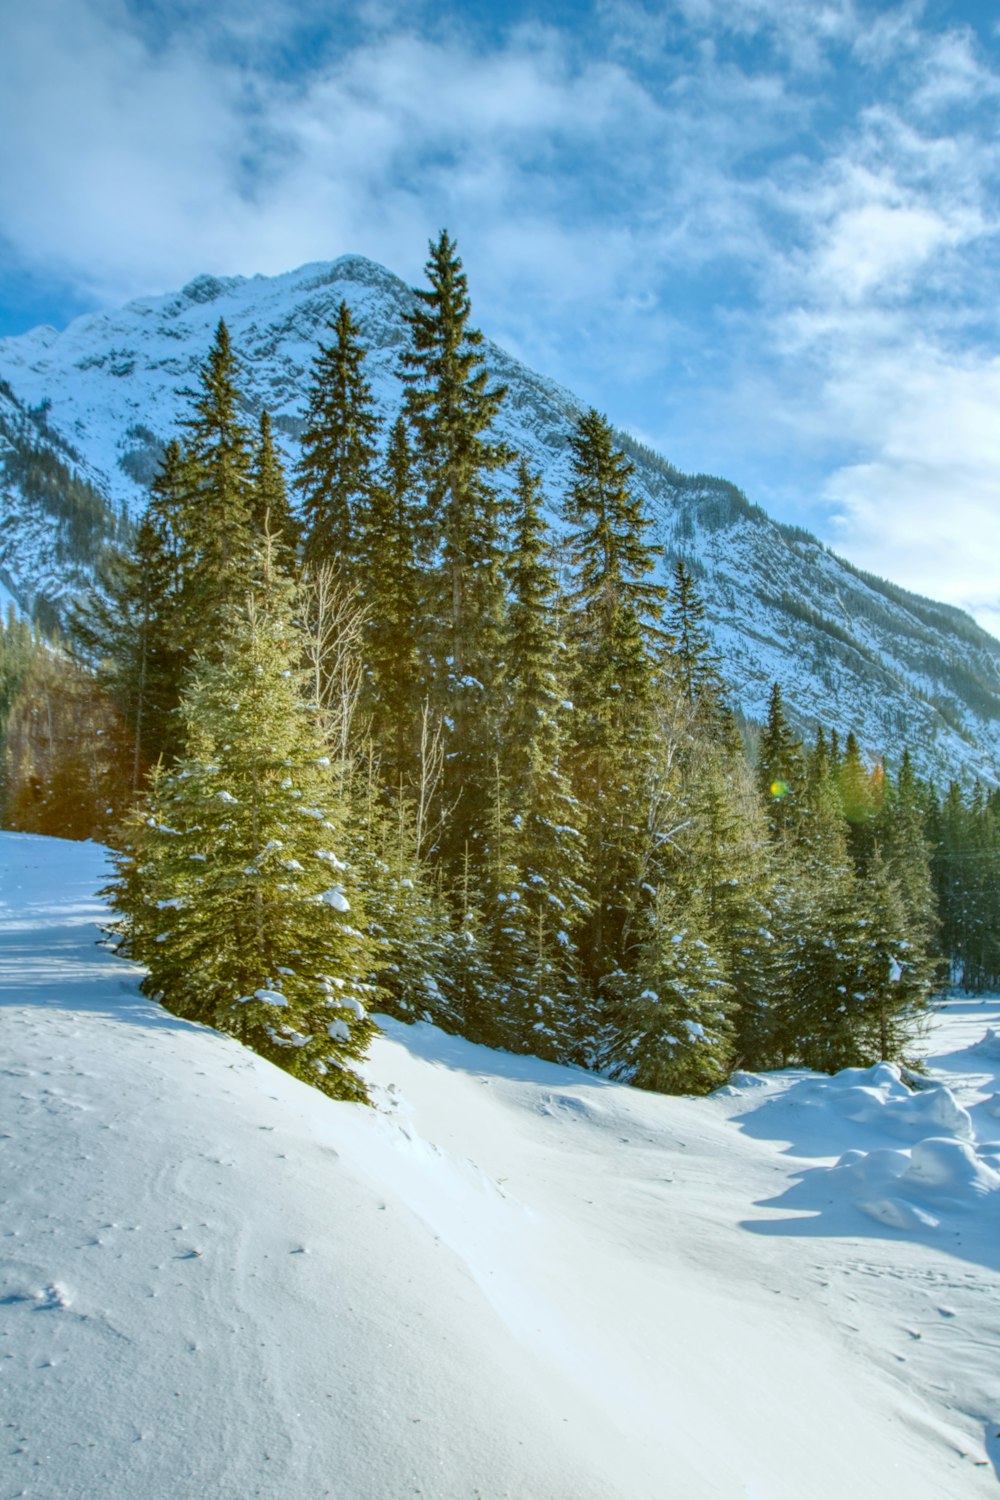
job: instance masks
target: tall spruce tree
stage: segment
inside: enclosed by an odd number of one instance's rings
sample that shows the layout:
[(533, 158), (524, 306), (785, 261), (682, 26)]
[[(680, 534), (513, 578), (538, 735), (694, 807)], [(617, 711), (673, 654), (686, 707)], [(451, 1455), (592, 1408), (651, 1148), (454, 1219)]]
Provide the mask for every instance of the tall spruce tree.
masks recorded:
[(693, 867), (692, 876), (703, 903), (711, 939), (731, 989), (730, 1007), (717, 1006), (718, 1023), (734, 1037), (729, 1060), (754, 1069), (769, 1065), (772, 1057), (772, 1001), (782, 975), (782, 956), (772, 932), (776, 913), (774, 864), (765, 815), (751, 771), (742, 753), (722, 742), (697, 747), (688, 770), (691, 823), (687, 846)]
[(718, 658), (713, 652), (705, 627), (705, 607), (693, 576), (682, 558), (675, 563), (665, 618), (665, 629), (670, 639), (673, 662), (683, 693), (690, 703), (697, 704), (722, 692)]
[(769, 826), (773, 837), (780, 838), (798, 815), (804, 789), (805, 767), (801, 743), (792, 732), (785, 715), (783, 700), (779, 683), (774, 682), (771, 693), (767, 721), (760, 739), (757, 764), (757, 782), (764, 805), (768, 808)]
[(131, 781), (137, 790), (147, 768), (161, 757), (171, 760), (179, 748), (179, 725), (176, 714), (187, 655), (197, 637), (194, 619), (186, 620), (183, 609), (184, 561), (189, 555), (185, 534), (190, 471), (178, 440), (169, 441), (151, 487), (148, 509), (117, 550), (108, 554), (99, 569), (95, 586), (70, 613), (70, 631), (73, 648), (114, 704), (132, 739)]
[(366, 1012), (374, 994), (366, 977), (373, 961), (361, 933), (364, 918), (352, 870), (344, 857), (348, 840), (338, 778), (304, 698), (300, 671), (301, 643), (293, 618), (291, 586), (263, 559), (257, 559), (258, 582), (222, 610), (218, 648), (200, 660), (190, 678), (180, 707), (186, 730), (185, 749), (174, 770), (155, 772), (146, 804), (137, 812), (115, 861), (117, 877), (107, 891), (121, 914), (115, 929), (121, 950), (147, 964), (143, 990), (177, 1014), (216, 1026), (335, 1098), (365, 1099), (366, 1088), (354, 1068), (375, 1029)]
[(295, 481), (301, 499), (304, 559), (307, 565), (336, 564), (347, 586), (356, 586), (359, 543), (376, 479), (380, 422), (375, 409), (371, 387), (363, 373), (365, 350), (347, 303), (342, 301), (331, 329), (336, 338), (328, 345), (322, 345), (313, 362), (300, 456)]
[(133, 790), (138, 790), (146, 767), (171, 747), (174, 736), (170, 715), (176, 706), (178, 671), (169, 633), (169, 606), (172, 594), (173, 572), (153, 515), (148, 511), (135, 528), (130, 545), (109, 555), (100, 570), (97, 587), (73, 610), (70, 627), (75, 650), (94, 669), (97, 680), (121, 715), (132, 742), (130, 778)]
[(492, 864), (499, 877), (497, 892), (506, 898), (503, 927), (508, 935), (506, 977), (510, 999), (511, 1042), (552, 1057), (572, 1053), (583, 1018), (576, 936), (588, 911), (579, 809), (571, 792), (565, 771), (567, 716), (565, 665), (560, 633), (560, 598), (549, 533), (540, 506), (540, 481), (522, 460), (517, 477), (513, 544), (508, 569), (510, 600), (506, 629), (501, 761), (504, 786), (500, 815), (509, 821), (506, 838), (497, 837)]
[(592, 984), (621, 967), (623, 938), (629, 918), (640, 896), (648, 849), (648, 812), (657, 776), (657, 692), (659, 633), (665, 590), (650, 579), (660, 549), (645, 539), (651, 523), (630, 484), (634, 467), (614, 443), (609, 422), (592, 409), (580, 418), (571, 441), (572, 481), (564, 506), (570, 567), (569, 625), (573, 664), (573, 791), (586, 812), (583, 830), (588, 871), (588, 896), (593, 913), (587, 932), (586, 963)]
[(194, 411), (183, 423), (189, 436), (184, 446), (182, 471), (177, 477), (183, 488), (180, 529), (182, 544), (182, 609), (186, 650), (203, 641), (215, 617), (243, 587), (256, 543), (252, 521), (251, 452), (250, 435), (240, 413), (243, 400), (239, 385), (240, 370), (225, 321), (220, 321), (212, 347), (200, 373), (199, 389), (190, 393)]
[(608, 982), (613, 1037), (602, 1058), (612, 1075), (642, 1088), (671, 1093), (705, 1093), (724, 1082), (732, 1062), (734, 1043), (732, 1020), (733, 986), (726, 980), (723, 960), (712, 942), (703, 902), (693, 891), (664, 887), (658, 895), (651, 921), (629, 967), (613, 973)]
[(784, 980), (774, 1008), (774, 1044), (776, 1059), (783, 1064), (796, 1061), (825, 1072), (876, 1060), (866, 1050), (864, 968), (866, 919), (848, 840), (848, 827), (831, 767), (807, 787), (802, 814), (785, 849), (776, 896), (784, 948)]
[(863, 874), (874, 851), (875, 816), (877, 812), (881, 785), (881, 768), (877, 766), (874, 775), (866, 769), (856, 735), (852, 729), (846, 737), (843, 754), (837, 766), (837, 780), (843, 812), (848, 825), (848, 842), (857, 871)]
[(383, 783), (392, 792), (411, 791), (418, 773), (422, 707), (429, 691), (422, 647), (425, 630), (423, 607), (425, 581), (420, 555), (421, 549), (415, 469), (404, 418), (398, 418), (392, 429), (378, 483), (372, 489), (359, 545), (358, 580), (364, 607), (363, 639), (364, 678), (361, 709), (367, 719)]
[(504, 603), (504, 543), (500, 502), (491, 476), (509, 461), (508, 450), (490, 433), (505, 396), (505, 388), (491, 385), (482, 360), (482, 334), (470, 325), (471, 307), (465, 274), (454, 243), (445, 230), (431, 246), (426, 270), (430, 288), (416, 290), (416, 306), (407, 317), (411, 341), (402, 358), (406, 414), (412, 432), (423, 506), (424, 532), (430, 569), (427, 598), (428, 632), (426, 645), (432, 700), (449, 725), (449, 743), (441, 795), (449, 814), (440, 839), (440, 854), (452, 880), (459, 884), (467, 855), (477, 858), (483, 851), (491, 819), (498, 726), (497, 674), (499, 670)]
[(254, 447), (250, 491), (250, 515), (253, 534), (259, 546), (267, 538), (271, 538), (271, 555), (274, 564), (287, 572), (294, 572), (298, 541), (298, 527), (290, 509), (283, 465), (273, 439), (271, 419), (266, 409), (261, 412), (256, 443)]

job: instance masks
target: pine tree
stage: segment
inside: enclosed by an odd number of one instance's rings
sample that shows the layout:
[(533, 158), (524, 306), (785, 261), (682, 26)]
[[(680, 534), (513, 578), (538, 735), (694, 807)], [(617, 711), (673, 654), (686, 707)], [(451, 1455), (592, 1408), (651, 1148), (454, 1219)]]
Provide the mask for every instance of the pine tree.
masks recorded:
[(336, 341), (321, 348), (314, 360), (296, 481), (302, 504), (304, 539), (304, 559), (307, 565), (335, 564), (348, 587), (356, 585), (356, 566), (360, 539), (375, 482), (380, 425), (369, 384), (362, 373), (365, 351), (346, 301), (341, 303), (332, 329)]
[(907, 919), (912, 950), (920, 953), (922, 963), (930, 965), (936, 945), (938, 921), (931, 868), (931, 846), (926, 832), (925, 795), (913, 768), (909, 750), (904, 750), (895, 784), (889, 785), (877, 824), (879, 840), (889, 875), (896, 881)]
[(662, 888), (648, 932), (628, 970), (619, 970), (608, 980), (614, 1039), (604, 1058), (611, 1074), (639, 1087), (672, 1093), (706, 1093), (724, 1082), (732, 1063), (734, 1040), (732, 1021), (732, 987), (726, 980), (723, 962), (711, 939), (710, 925), (702, 902), (695, 894)]
[(74, 662), (56, 642), (38, 645), (25, 665), (7, 712), (0, 761), (0, 822), (11, 829), (65, 838), (106, 840), (129, 803), (131, 758), (128, 734), (118, 714), (90, 673)]
[(185, 485), (181, 521), (183, 598), (182, 603), (187, 647), (203, 641), (215, 615), (242, 589), (255, 544), (251, 515), (251, 458), (249, 434), (240, 414), (239, 367), (225, 322), (220, 321), (213, 346), (200, 373), (200, 388), (191, 394), (194, 412), (183, 424), (188, 431), (181, 482)]
[(865, 768), (856, 736), (852, 730), (847, 735), (843, 754), (837, 770), (837, 779), (843, 811), (848, 825), (849, 846), (858, 872), (863, 874), (874, 848), (874, 822), (878, 799), (876, 793), (881, 781), (880, 775), (873, 777)]
[[(461, 1020), (442, 988), (449, 937), (449, 913), (423, 850), (419, 789), (399, 794), (388, 804), (378, 783), (378, 766), (371, 754), (361, 773), (363, 785), (353, 798), (356, 810), (353, 861), (364, 893), (368, 932), (374, 945), (377, 965), (375, 975), (384, 1010), (406, 1022), (429, 1021), (451, 1031), (459, 1030)], [(427, 769), (431, 777), (437, 774), (436, 762)]]
[(5, 623), (0, 623), (0, 748), (6, 722), (37, 652), (41, 647), (40, 639), (28, 621), (16, 613), (14, 606), (9, 604)]
[(769, 815), (769, 825), (773, 837), (779, 838), (786, 832), (789, 822), (796, 817), (804, 788), (805, 771), (801, 744), (793, 734), (786, 719), (780, 686), (776, 681), (772, 687), (767, 722), (759, 743), (757, 770), (758, 787)]
[(862, 932), (858, 984), (852, 995), (858, 1061), (865, 1065), (878, 1060), (904, 1061), (907, 1047), (915, 1040), (930, 1000), (932, 970), (928, 955), (926, 935), (916, 928), (899, 883), (877, 847), (858, 893)]
[(503, 722), (501, 728), (503, 788), (501, 816), (509, 820), (506, 840), (497, 837), (493, 861), (507, 905), (503, 920), (510, 934), (507, 977), (511, 990), (513, 1045), (527, 1046), (543, 1055), (560, 1056), (573, 1050), (574, 1017), (581, 1008), (576, 938), (588, 910), (579, 811), (565, 775), (567, 710), (564, 655), (559, 632), (559, 592), (549, 536), (540, 508), (540, 483), (522, 460), (517, 475), (514, 540), (508, 568), (510, 603), (506, 627)]
[(966, 990), (977, 993), (1000, 982), (1000, 811), (995, 795), (987, 797), (978, 782), (965, 795), (954, 783), (935, 820), (937, 825), (934, 874), (942, 915), (942, 941), (952, 962), (953, 974)]
[(665, 630), (670, 642), (670, 660), (673, 673), (685, 698), (695, 708), (707, 726), (722, 731), (721, 736), (734, 750), (739, 742), (738, 732), (726, 703), (718, 656), (713, 651), (705, 627), (705, 606), (693, 577), (683, 560), (679, 559), (675, 565), (664, 622)]
[(688, 858), (693, 866), (690, 878), (703, 903), (711, 939), (731, 991), (731, 1003), (722, 1018), (735, 1040), (729, 1061), (751, 1069), (769, 1066), (774, 1058), (772, 1001), (782, 979), (782, 955), (771, 930), (776, 916), (773, 848), (769, 841), (765, 814), (749, 767), (742, 753), (722, 743), (697, 748), (688, 771), (691, 823), (687, 838)]
[(490, 822), (494, 763), (497, 750), (498, 707), (495, 688), (500, 659), (504, 596), (501, 506), (490, 477), (510, 459), (505, 446), (489, 435), (506, 393), (503, 387), (492, 387), (481, 357), (482, 334), (470, 326), (471, 307), (466, 278), (454, 243), (444, 230), (432, 245), (426, 269), (431, 288), (416, 290), (417, 305), (407, 317), (411, 342), (402, 359), (406, 413), (412, 431), (423, 501), (423, 530), (431, 569), (428, 594), (428, 670), (434, 707), (447, 718), (450, 738), (441, 798), (450, 815), (441, 835), (440, 854), (453, 880), (460, 881), (465, 858), (480, 856)]
[(358, 572), (360, 594), (364, 604), (363, 649), (365, 672), (361, 711), (367, 719), (383, 782), (393, 793), (410, 786), (417, 771), (422, 706), (429, 691), (421, 647), (425, 629), (423, 611), (424, 576), (421, 566), (415, 472), (404, 419), (399, 417), (392, 429), (379, 482), (372, 488), (360, 545)]
[(282, 461), (273, 441), (270, 415), (266, 409), (261, 412), (257, 442), (254, 450), (250, 494), (250, 517), (253, 534), (260, 546), (266, 537), (271, 539), (273, 563), (287, 573), (294, 572), (298, 543), (298, 527), (290, 509)]
[(588, 929), (585, 958), (592, 984), (621, 966), (623, 934), (638, 899), (648, 850), (648, 812), (657, 775), (657, 650), (665, 589), (649, 580), (659, 549), (644, 539), (651, 523), (630, 486), (633, 466), (615, 446), (609, 422), (593, 409), (580, 418), (571, 445), (573, 460), (572, 484), (565, 501), (570, 567), (570, 642), (573, 655), (573, 790), (586, 812), (584, 835), (592, 919)]
[(857, 879), (848, 846), (848, 830), (833, 773), (829, 771), (808, 787), (794, 842), (789, 844), (781, 864), (774, 906), (781, 919), (781, 937), (784, 949), (783, 983), (775, 1001), (773, 1042), (777, 1059), (784, 1065), (796, 1061), (825, 1072), (862, 1064), (859, 1017), (863, 994), (860, 988), (865, 934)]
[(174, 705), (173, 664), (162, 630), (162, 602), (170, 589), (171, 573), (153, 518), (147, 513), (135, 529), (130, 547), (107, 555), (99, 572), (99, 585), (71, 612), (70, 625), (74, 647), (82, 661), (92, 665), (99, 683), (115, 704), (133, 741), (131, 780), (134, 791), (139, 789), (144, 769), (168, 747), (172, 735), (166, 719)]
[(117, 879), (108, 891), (122, 915), (116, 927), (121, 949), (148, 965), (143, 990), (175, 1013), (228, 1031), (275, 1063), (337, 1098), (365, 1099), (366, 1089), (354, 1068), (375, 1028), (366, 1013), (374, 994), (365, 977), (372, 961), (362, 934), (364, 918), (354, 876), (344, 857), (348, 841), (338, 779), (304, 699), (298, 666), (302, 645), (293, 621), (290, 585), (260, 558), (260, 582), (222, 611), (218, 649), (198, 662), (181, 702), (187, 744), (175, 768), (152, 777), (147, 805), (135, 816), (116, 860)]

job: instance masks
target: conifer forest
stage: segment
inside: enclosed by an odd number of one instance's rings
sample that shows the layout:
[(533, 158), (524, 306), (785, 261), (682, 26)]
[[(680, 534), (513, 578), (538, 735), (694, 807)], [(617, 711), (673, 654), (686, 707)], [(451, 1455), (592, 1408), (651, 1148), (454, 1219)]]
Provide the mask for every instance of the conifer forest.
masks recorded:
[(727, 703), (726, 666), (710, 648), (695, 572), (681, 559), (664, 585), (648, 517), (630, 485), (632, 465), (596, 409), (578, 418), (561, 515), (553, 526), (542, 509), (539, 476), (494, 434), (506, 390), (489, 382), (458, 249), (444, 232), (432, 247), (401, 357), (405, 402), (391, 425), (375, 414), (360, 331), (344, 303), (315, 356), (298, 462), (285, 473), (266, 410), (248, 419), (238, 352), (221, 322), (182, 424), (163, 454), (144, 515), (107, 548), (99, 587), (76, 605), (61, 637), (10, 615), (0, 634), (1, 813), (5, 827), (108, 842), (114, 851), (112, 943), (147, 967), (144, 989), (177, 1015), (215, 1025), (335, 1098), (365, 1099), (358, 1069), (379, 1012), (432, 1023), (480, 1043), (584, 1066), (652, 1090), (703, 1094), (732, 1072), (799, 1064), (825, 1072), (910, 1056), (933, 994), (949, 981), (974, 991), (1000, 983), (1000, 792), (977, 785), (936, 787), (917, 777), (904, 745), (888, 763), (868, 763), (849, 724), (815, 725), (804, 742), (791, 727), (775, 682), (766, 725), (746, 724)]

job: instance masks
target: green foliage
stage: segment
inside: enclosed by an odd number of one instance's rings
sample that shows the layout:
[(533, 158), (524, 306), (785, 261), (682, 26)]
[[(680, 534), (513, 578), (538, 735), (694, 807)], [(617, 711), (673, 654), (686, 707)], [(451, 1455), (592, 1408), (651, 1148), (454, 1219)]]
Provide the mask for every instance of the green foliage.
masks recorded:
[(608, 981), (615, 1038), (606, 1056), (611, 1074), (639, 1087), (673, 1093), (705, 1093), (723, 1083), (731, 1067), (734, 1042), (732, 1022), (732, 986), (726, 981), (723, 961), (711, 942), (710, 925), (702, 901), (686, 892), (663, 891), (657, 903), (650, 929), (628, 970), (618, 970)]
[(128, 735), (113, 706), (92, 679), (56, 645), (38, 643), (26, 663), (22, 654), (23, 638), (17, 652), (16, 686), (8, 706), (0, 740), (0, 820), (4, 826), (18, 830), (73, 839), (107, 838), (129, 804), (132, 754)]
[(0, 623), (0, 746), (3, 741), (5, 727), (12, 708), (17, 699), (40, 645), (37, 635), (29, 623), (17, 614), (11, 604), (5, 622)]
[(347, 304), (342, 302), (332, 328), (336, 341), (321, 348), (314, 360), (296, 482), (302, 505), (305, 561), (312, 566), (327, 563), (336, 565), (348, 587), (355, 582), (355, 551), (375, 482), (379, 422), (373, 407), (371, 389), (362, 372), (364, 350)]
[(610, 425), (594, 410), (581, 417), (572, 444), (572, 482), (564, 504), (570, 569), (568, 634), (572, 658), (571, 697), (574, 707), (570, 761), (573, 791), (584, 813), (581, 824), (587, 868), (587, 895), (594, 914), (586, 935), (584, 958), (591, 983), (621, 966), (624, 932), (636, 902), (641, 899), (642, 874), (648, 854), (646, 820), (656, 774), (657, 656), (665, 590), (650, 579), (659, 549), (645, 540), (650, 522), (630, 485), (633, 467), (613, 442)]
[(205, 628), (244, 587), (256, 540), (252, 516), (251, 455), (250, 436), (240, 414), (239, 367), (225, 323), (220, 321), (212, 348), (201, 370), (199, 388), (192, 393), (192, 415), (183, 422), (189, 436), (184, 447), (179, 511), (180, 559), (182, 574), (182, 605), (189, 641), (184, 643), (188, 651), (203, 641)]
[(429, 693), (428, 673), (423, 647), (425, 628), (422, 609), (425, 581), (420, 559), (419, 513), (414, 466), (405, 423), (401, 416), (393, 426), (379, 482), (372, 487), (358, 544), (357, 573), (360, 603), (363, 609), (363, 676), (360, 711), (367, 721), (384, 784), (391, 789), (410, 786), (416, 773), (423, 706)]
[(298, 526), (291, 512), (281, 459), (273, 441), (270, 415), (265, 409), (260, 416), (258, 435), (253, 454), (250, 501), (250, 522), (253, 535), (258, 539), (266, 537), (271, 539), (271, 556), (276, 566), (289, 573), (294, 571), (299, 538)]
[(932, 877), (940, 914), (940, 938), (942, 950), (951, 959), (954, 977), (965, 989), (978, 993), (1000, 984), (1000, 806), (995, 792), (987, 797), (980, 786), (964, 792), (953, 782), (941, 804), (930, 809), (929, 826), (932, 848)]
[(196, 665), (181, 703), (187, 733), (184, 753), (171, 771), (157, 770), (116, 860), (118, 877), (108, 892), (122, 914), (117, 929), (120, 948), (147, 964), (144, 990), (177, 1014), (216, 1026), (335, 1098), (364, 1099), (367, 1091), (355, 1068), (374, 1030), (366, 1011), (374, 997), (360, 890), (346, 858), (348, 838), (338, 779), (304, 700), (297, 666), (300, 650), (288, 586), (264, 567), (264, 583), (222, 612), (220, 651)]
[(768, 809), (770, 830), (773, 837), (780, 838), (797, 816), (804, 790), (805, 769), (801, 744), (792, 733), (785, 716), (780, 686), (776, 681), (772, 688), (767, 722), (759, 740), (757, 766), (757, 782), (764, 804)]
[(426, 270), (430, 288), (416, 291), (417, 305), (407, 317), (411, 341), (402, 358), (406, 415), (412, 433), (421, 499), (421, 529), (426, 557), (427, 669), (432, 707), (446, 722), (449, 738), (440, 795), (449, 812), (441, 831), (440, 854), (453, 884), (459, 883), (465, 858), (482, 854), (490, 821), (498, 725), (496, 685), (504, 607), (503, 544), (500, 503), (490, 476), (509, 461), (506, 449), (489, 435), (506, 393), (503, 388), (490, 386), (481, 356), (482, 334), (469, 325), (471, 311), (466, 278), (454, 243), (444, 231), (431, 246)]
[(569, 714), (560, 626), (561, 601), (548, 533), (539, 506), (539, 482), (522, 461), (518, 473), (513, 544), (508, 566), (510, 600), (504, 646), (502, 746), (502, 786), (498, 789), (497, 830), (491, 853), (494, 912), (501, 920), (511, 1028), (517, 1039), (542, 1055), (564, 1056), (573, 1051), (574, 1015), (583, 1005), (576, 939), (589, 910), (579, 808), (564, 770)]
[[(116, 859), (120, 945), (148, 965), (147, 990), (179, 1014), (221, 1027), (336, 1098), (365, 1097), (356, 1066), (372, 1033), (371, 1001), (407, 1021), (426, 1019), (487, 1044), (600, 1067), (641, 1087), (699, 1093), (718, 1086), (731, 1068), (802, 1064), (827, 1070), (907, 1055), (927, 1004), (940, 945), (970, 986), (1000, 981), (1000, 797), (954, 787), (941, 805), (904, 758), (895, 777), (868, 765), (856, 740), (819, 731), (808, 755), (790, 727), (775, 683), (766, 725), (736, 727), (705, 622), (698, 557), (676, 558), (669, 589), (655, 580), (659, 560), (624, 442), (595, 410), (577, 422), (559, 553), (542, 518), (539, 479), (522, 463), (502, 500), (497, 471), (512, 458), (494, 433), (505, 392), (490, 383), (457, 248), (445, 232), (432, 246), (401, 362), (406, 396), (383, 453), (358, 330), (345, 304), (315, 362), (296, 488), (303, 504), (305, 576), (296, 579), (299, 539), (267, 413), (250, 436), (235, 354), (220, 324), (181, 437), (165, 446), (146, 515), (102, 570), (100, 589), (74, 620), (78, 662), (38, 644), (17, 621), (0, 632), (0, 734), (7, 719), (3, 790), (6, 815), (44, 831), (93, 834), (149, 780)], [(684, 478), (661, 462), (663, 492), (687, 486), (701, 527), (762, 523), (761, 513), (722, 481)], [(831, 622), (789, 599), (785, 610), (820, 630), (831, 653), (856, 649)], [(22, 414), (32, 452), (47, 444), (45, 411)], [(970, 704), (981, 686), (974, 671), (961, 688)], [(785, 527), (784, 546), (816, 545)]]

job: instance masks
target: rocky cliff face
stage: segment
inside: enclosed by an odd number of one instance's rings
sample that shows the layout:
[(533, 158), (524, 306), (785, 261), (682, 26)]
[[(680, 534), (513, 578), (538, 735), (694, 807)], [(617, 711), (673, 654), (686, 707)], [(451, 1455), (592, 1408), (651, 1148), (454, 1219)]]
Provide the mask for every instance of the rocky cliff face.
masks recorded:
[[(374, 263), (353, 256), (269, 278), (198, 278), (174, 296), (138, 300), (117, 311), (81, 317), (60, 334), (48, 327), (0, 342), (0, 581), (24, 607), (51, 614), (68, 595), (86, 585), (99, 549), (119, 529), (121, 513), (140, 511), (163, 444), (181, 418), (220, 317), (225, 319), (243, 361), (248, 418), (267, 406), (287, 457), (294, 460), (311, 360), (341, 300), (347, 300), (370, 350), (367, 371), (382, 412), (393, 417), (402, 397), (395, 369), (407, 336), (403, 316), (412, 296), (405, 284)], [(736, 701), (750, 718), (763, 718), (771, 683), (778, 679), (799, 729), (810, 733), (817, 721), (856, 732), (869, 753), (895, 758), (908, 741), (925, 773), (1000, 779), (1000, 644), (965, 615), (859, 572), (804, 532), (777, 524), (725, 480), (680, 474), (667, 461), (623, 437), (665, 550), (665, 566), (682, 555), (701, 581), (711, 629)], [(572, 394), (487, 343), (484, 354), (493, 375), (508, 386), (501, 433), (542, 475), (555, 518), (568, 473), (568, 437), (580, 405)]]

